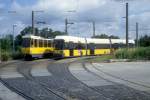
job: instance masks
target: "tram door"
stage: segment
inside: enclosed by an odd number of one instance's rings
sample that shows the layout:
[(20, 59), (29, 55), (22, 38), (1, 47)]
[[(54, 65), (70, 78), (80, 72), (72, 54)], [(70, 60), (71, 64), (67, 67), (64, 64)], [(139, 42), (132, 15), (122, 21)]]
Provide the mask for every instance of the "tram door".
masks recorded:
[(90, 49), (90, 55), (94, 55), (94, 49)]
[(70, 56), (74, 56), (73, 52), (74, 50), (74, 44), (71, 40), (68, 45), (69, 45)]
[(74, 56), (73, 53), (73, 49), (70, 49), (70, 56)]
[(94, 52), (95, 48), (94, 43), (90, 43), (89, 45), (90, 51), (90, 55), (94, 55)]

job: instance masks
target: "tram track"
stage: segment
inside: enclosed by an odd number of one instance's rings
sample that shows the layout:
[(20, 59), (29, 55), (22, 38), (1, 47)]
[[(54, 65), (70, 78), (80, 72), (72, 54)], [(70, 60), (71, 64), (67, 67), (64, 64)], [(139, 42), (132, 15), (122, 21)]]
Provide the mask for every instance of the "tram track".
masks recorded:
[[(0, 74), (0, 81), (1, 83), (12, 91), (18, 94), (24, 98), (28, 100), (34, 100), (34, 99), (27, 95), (26, 95), (22, 92), (15, 88), (9, 84), (4, 80), (3, 81), (3, 77), (2, 79)], [(19, 64), (21, 62), (14, 61), (16, 62), (12, 62), (0, 65), (0, 69), (8, 66), (14, 64)]]
[[(25, 67), (18, 67), (18, 71), (25, 77), (29, 80), (34, 82), (35, 83), (36, 83), (41, 86), (41, 87), (49, 92), (49, 93), (54, 95), (58, 97), (59, 99), (57, 100), (67, 100), (65, 98), (57, 93), (55, 93), (57, 92), (47, 87), (44, 83), (37, 80), (36, 81), (36, 77), (32, 76), (31, 72), (32, 68), (33, 65), (38, 64), (38, 62), (34, 63), (36, 62), (30, 62), (28, 63), (24, 63), (24, 66), (27, 66)], [(41, 99), (39, 100), (43, 100), (45, 99)]]
[[(117, 76), (113, 75), (102, 70), (96, 67), (95, 65), (91, 64), (93, 67), (94, 68), (98, 71), (99, 71), (111, 77), (122, 80), (123, 81), (125, 81), (135, 85), (137, 85), (150, 89), (150, 86), (145, 85), (143, 84), (139, 84), (141, 83), (131, 81)], [(100, 66), (99, 65), (99, 67), (100, 67)]]
[[(72, 97), (72, 96), (78, 100), (78, 99), (81, 100), (91, 100), (90, 97), (90, 96), (94, 98), (91, 99), (96, 100), (100, 100), (98, 99), (105, 100), (111, 100), (110, 98), (106, 97), (99, 92), (98, 92), (82, 82), (76, 78), (70, 73), (69, 69), (68, 69), (70, 64), (74, 62), (76, 61), (71, 62), (67, 64), (59, 64), (52, 66), (54, 67), (50, 66), (48, 67), (49, 71), (54, 74), (55, 74), (55, 76), (60, 78), (62, 79), (61, 81), (63, 84), (62, 88), (63, 87), (67, 87), (63, 89), (65, 90), (66, 88), (66, 92), (67, 90), (70, 94), (74, 94), (70, 97)], [(69, 87), (78, 90), (78, 93), (74, 92), (71, 92), (74, 90), (70, 90), (68, 89)], [(78, 94), (79, 92), (80, 94), (80, 95)], [(95, 98), (94, 96), (95, 94)]]
[[(140, 94), (140, 93), (130, 88), (126, 88), (124, 85), (120, 84), (117, 83), (105, 78), (106, 77), (101, 76), (98, 74), (93, 72), (86, 68), (85, 63), (83, 62), (81, 62), (76, 59), (69, 62), (70, 61), (64, 63), (60, 61), (59, 63), (56, 61), (43, 60), (33, 61), (30, 62), (24, 61), (17, 63), (12, 63), (17, 65), (16, 67), (18, 72), (25, 77), (22, 80), (21, 78), (16, 81), (14, 79), (14, 84), (13, 82), (11, 79), (7, 81), (8, 80), (4, 79), (1, 80), (5, 82), (2, 84), (9, 85), (6, 87), (10, 88), (10, 89), (23, 97), (28, 100), (125, 100), (117, 96), (119, 95), (113, 93), (113, 91), (117, 91), (119, 90), (120, 93), (125, 90), (130, 93), (136, 92), (133, 94)], [(114, 84), (110, 87), (117, 90), (109, 91), (112, 92), (110, 96), (109, 92), (107, 95), (106, 87), (103, 88), (105, 89), (101, 89), (101, 87), (97, 87), (89, 86), (87, 84), (80, 80), (70, 72), (69, 68), (71, 64), (75, 63), (79, 63), (77, 62), (81, 63), (83, 68), (89, 73), (90, 73), (95, 76)], [(46, 68), (50, 74), (50, 76), (36, 76), (32, 75), (31, 71), (32, 71), (34, 67), (37, 68), (37, 66), (40, 66)], [(34, 94), (30, 94), (25, 91), (35, 91), (34, 96), (31, 96)], [(27, 86), (23, 87), (22, 86), (20, 80), (21, 81)], [(149, 95), (145, 93), (142, 93), (144, 94), (139, 96), (147, 95)], [(129, 98), (126, 100), (133, 100), (133, 98)], [(7, 65), (4, 67), (6, 67), (12, 64), (11, 63)], [(29, 88), (27, 90), (23, 90), (27, 87)], [(54, 95), (55, 99), (51, 99)], [(134, 97), (134, 100), (141, 100), (139, 99), (135, 99)], [(144, 100), (149, 100), (147, 99), (141, 99)], [(17, 83), (18, 81), (18, 85), (16, 85)], [(46, 65), (43, 64), (46, 63)]]

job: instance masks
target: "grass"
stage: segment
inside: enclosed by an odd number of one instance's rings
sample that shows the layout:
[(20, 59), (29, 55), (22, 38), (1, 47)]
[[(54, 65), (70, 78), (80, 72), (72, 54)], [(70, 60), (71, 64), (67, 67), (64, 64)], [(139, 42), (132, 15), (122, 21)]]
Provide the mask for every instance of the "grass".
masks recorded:
[(128, 49), (124, 48), (125, 49), (119, 49), (115, 51), (113, 55), (106, 55), (100, 56), (96, 56), (92, 58), (88, 58), (83, 61), (96, 62), (100, 62), (107, 61), (111, 59), (128, 59), (132, 61), (133, 60), (150, 60), (150, 47), (141, 47), (139, 48), (132, 48)]
[(117, 50), (114, 54), (114, 57), (118, 59), (130, 59), (145, 60), (150, 60), (150, 47), (141, 47), (139, 48), (135, 48), (125, 49), (121, 49)]

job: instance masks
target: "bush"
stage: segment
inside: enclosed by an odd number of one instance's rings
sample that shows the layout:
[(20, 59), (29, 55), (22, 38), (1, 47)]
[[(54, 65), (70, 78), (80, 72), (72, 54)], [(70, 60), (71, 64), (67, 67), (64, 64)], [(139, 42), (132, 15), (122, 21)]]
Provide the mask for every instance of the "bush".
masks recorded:
[(0, 53), (2, 53), (0, 57), (2, 58), (0, 58), (2, 62), (3, 61), (6, 61), (10, 59), (14, 59), (14, 60), (18, 59), (22, 59), (23, 58), (23, 54), (19, 51), (17, 51), (14, 53), (11, 51), (6, 51), (2, 50), (2, 52)]
[(10, 54), (7, 52), (3, 52), (1, 55), (1, 59), (2, 61), (6, 61), (10, 58)]
[(150, 47), (139, 47), (141, 48), (136, 48), (124, 49), (120, 49), (115, 52), (115, 57), (121, 59), (146, 59), (150, 60)]
[(18, 52), (12, 53), (11, 57), (12, 55), (12, 59), (22, 59), (23, 58), (23, 54), (21, 52), (17, 51)]

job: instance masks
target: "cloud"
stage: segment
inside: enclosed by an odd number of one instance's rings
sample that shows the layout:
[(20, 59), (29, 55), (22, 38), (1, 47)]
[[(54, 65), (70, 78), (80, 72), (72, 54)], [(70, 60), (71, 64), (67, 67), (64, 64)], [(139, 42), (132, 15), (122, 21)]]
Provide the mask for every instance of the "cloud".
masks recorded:
[[(35, 20), (38, 21), (44, 21), (48, 24), (46, 25), (35, 25), (40, 28), (46, 26), (53, 28), (55, 30), (59, 30), (64, 31), (64, 21), (66, 17), (70, 20), (68, 21), (74, 22), (74, 25), (71, 25), (69, 29), (68, 29), (71, 35), (82, 36), (90, 37), (92, 34), (92, 26), (91, 21), (95, 21), (96, 25), (96, 34), (107, 33), (105, 34), (112, 35), (117, 35), (123, 38), (125, 38), (125, 19), (121, 18), (125, 16), (125, 2), (123, 2), (116, 0), (91, 0), (79, 0), (36, 0), (36, 2), (32, 3), (28, 0), (29, 5), (23, 5), (23, 1), (22, 3), (16, 1), (9, 5), (11, 6), (6, 8), (9, 10), (14, 10), (18, 13), (12, 14), (3, 14), (3, 16), (0, 16), (0, 21), (4, 24), (0, 25), (1, 33), (4, 33), (9, 31), (7, 30), (11, 30), (13, 24), (18, 24), (16, 30), (16, 35), (22, 29), (26, 26), (31, 25), (31, 11), (43, 10), (45, 12), (41, 13), (35, 13)], [(138, 20), (141, 26), (139, 27), (150, 27), (149, 22), (150, 24), (149, 16), (150, 18), (150, 9), (149, 5), (150, 1), (148, 0), (133, 0), (129, 1), (129, 29), (135, 29), (135, 24)], [(5, 8), (5, 5), (1, 4), (0, 3), (0, 8)], [(135, 36), (132, 31), (131, 37), (134, 38)], [(74, 12), (66, 12), (68, 11), (76, 11)]]

